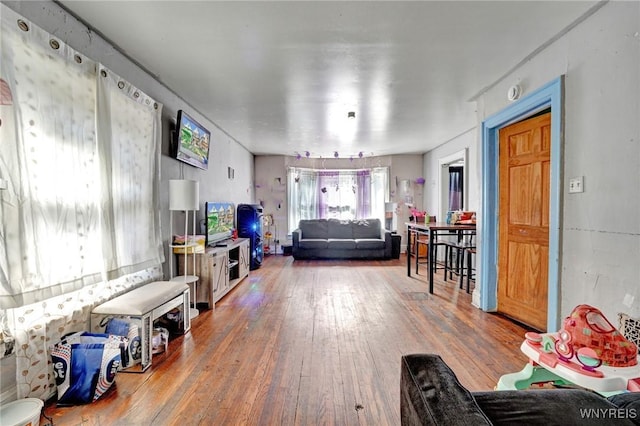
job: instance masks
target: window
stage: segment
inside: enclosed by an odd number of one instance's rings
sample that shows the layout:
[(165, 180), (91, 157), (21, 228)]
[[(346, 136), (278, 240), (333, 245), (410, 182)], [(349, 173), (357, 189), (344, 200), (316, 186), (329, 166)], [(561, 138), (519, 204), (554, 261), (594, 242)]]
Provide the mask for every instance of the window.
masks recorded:
[(389, 172), (387, 167), (380, 167), (371, 169), (323, 170), (297, 168), (293, 167), (288, 169), (288, 181), (289, 233), (297, 228), (299, 221), (303, 219), (333, 218), (346, 220), (351, 219), (379, 218), (384, 223), (384, 208), (389, 196)]

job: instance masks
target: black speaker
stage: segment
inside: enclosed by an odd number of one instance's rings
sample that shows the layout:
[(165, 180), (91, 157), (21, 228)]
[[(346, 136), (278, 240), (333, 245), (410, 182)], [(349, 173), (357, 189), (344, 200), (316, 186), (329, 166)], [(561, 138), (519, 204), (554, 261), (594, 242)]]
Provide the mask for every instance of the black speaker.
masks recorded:
[(242, 238), (248, 238), (250, 241), (250, 270), (255, 270), (261, 266), (263, 258), (263, 210), (262, 206), (253, 204), (239, 204), (237, 210), (237, 220), (238, 236)]

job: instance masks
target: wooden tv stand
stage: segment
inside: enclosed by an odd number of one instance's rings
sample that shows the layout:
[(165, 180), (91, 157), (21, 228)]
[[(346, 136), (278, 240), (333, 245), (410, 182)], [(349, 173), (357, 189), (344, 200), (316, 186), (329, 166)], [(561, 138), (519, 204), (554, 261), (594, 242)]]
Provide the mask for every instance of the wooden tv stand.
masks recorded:
[[(250, 242), (248, 238), (240, 238), (233, 240), (227, 240), (220, 246), (206, 248), (204, 253), (195, 253), (195, 272), (191, 270), (193, 267), (192, 254), (187, 254), (187, 274), (192, 274), (198, 276), (196, 300), (197, 304), (206, 303), (209, 308), (213, 308), (215, 303), (232, 289), (243, 279), (249, 275), (250, 257)], [(185, 255), (178, 255), (178, 275), (183, 274)]]

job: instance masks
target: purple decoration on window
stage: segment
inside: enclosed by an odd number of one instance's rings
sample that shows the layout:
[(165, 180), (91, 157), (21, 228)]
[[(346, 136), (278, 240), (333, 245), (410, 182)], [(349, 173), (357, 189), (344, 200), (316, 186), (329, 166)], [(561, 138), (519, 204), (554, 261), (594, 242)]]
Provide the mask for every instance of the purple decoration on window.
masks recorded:
[(425, 183), (425, 179), (422, 177), (420, 177), (415, 180), (416, 185), (417, 184), (420, 184), (421, 185)]

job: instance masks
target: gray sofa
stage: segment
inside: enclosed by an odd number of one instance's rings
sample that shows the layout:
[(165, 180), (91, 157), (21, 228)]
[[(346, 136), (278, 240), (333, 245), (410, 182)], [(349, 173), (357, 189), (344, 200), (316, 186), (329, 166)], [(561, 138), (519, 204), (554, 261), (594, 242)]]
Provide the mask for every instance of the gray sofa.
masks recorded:
[(308, 220), (301, 220), (297, 229), (293, 231), (292, 255), (297, 259), (390, 259), (392, 255), (392, 243), (391, 232), (383, 228), (379, 219), (370, 218), (359, 220), (320, 219)]
[(461, 385), (453, 372), (440, 356), (433, 354), (414, 354), (402, 356), (401, 365), (400, 404), (402, 425), (456, 426), (461, 425), (473, 426), (484, 425), (541, 425), (545, 426), (594, 425), (602, 426), (625, 425), (640, 425), (640, 392), (627, 392), (605, 398), (594, 392), (582, 389), (527, 390), (514, 390), (471, 392)]

